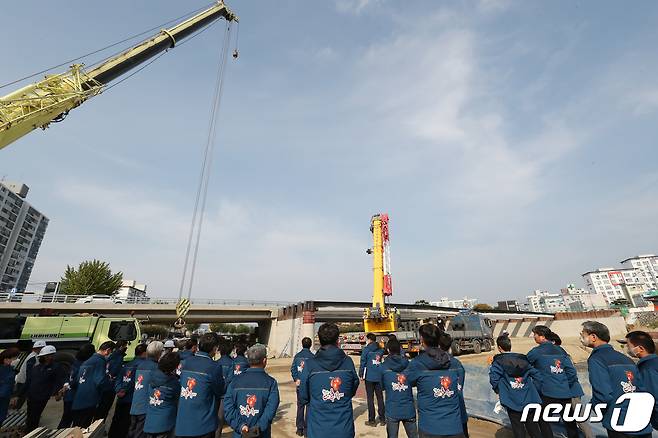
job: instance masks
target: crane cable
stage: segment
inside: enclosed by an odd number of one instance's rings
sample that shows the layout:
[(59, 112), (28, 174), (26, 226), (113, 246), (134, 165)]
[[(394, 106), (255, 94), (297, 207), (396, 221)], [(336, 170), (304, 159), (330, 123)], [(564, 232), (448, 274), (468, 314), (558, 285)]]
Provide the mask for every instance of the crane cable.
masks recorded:
[(224, 36), (224, 41), (221, 49), (213, 101), (210, 116), (210, 122), (199, 178), (191, 224), (189, 232), (183, 269), (179, 290), (179, 300), (182, 299), (186, 284), (188, 269), (190, 270), (187, 292), (188, 301), (192, 293), (195, 275), (200, 241), (206, 206), (207, 196), (212, 166), (217, 124), (223, 89), (225, 74), (224, 74), (227, 61), (231, 37), (231, 26), (228, 22)]
[[(0, 89), (7, 87), (50, 71), (70, 64), (71, 63), (96, 54), (150, 33), (172, 23), (178, 21), (185, 19), (207, 8), (209, 6), (205, 6), (176, 18), (170, 20), (159, 25), (134, 35), (128, 37), (99, 49), (93, 51), (68, 60), (64, 62), (40, 71), (23, 77), (7, 83), (0, 85)], [(117, 54), (122, 52), (123, 50), (117, 53)], [(192, 38), (191, 36), (188, 40)]]

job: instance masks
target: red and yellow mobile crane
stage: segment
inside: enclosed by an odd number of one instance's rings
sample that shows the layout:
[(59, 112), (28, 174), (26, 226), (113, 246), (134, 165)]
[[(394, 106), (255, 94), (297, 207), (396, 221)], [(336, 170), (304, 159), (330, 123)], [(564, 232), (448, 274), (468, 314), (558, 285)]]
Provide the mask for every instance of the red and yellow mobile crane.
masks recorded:
[(43, 80), (26, 86), (0, 98), (0, 150), (38, 127), (44, 129), (52, 122), (61, 121), (72, 110), (90, 98), (101, 93), (109, 82), (173, 47), (182, 40), (222, 17), (230, 22), (238, 20), (237, 16), (220, 0), (201, 12), (168, 29), (162, 29), (159, 33), (119, 54), (111, 57), (92, 68), (85, 70), (82, 64), (74, 64), (64, 73), (46, 76)]
[(371, 230), (373, 237), (373, 247), (366, 251), (373, 256), (373, 284), (372, 307), (364, 309), (364, 331), (378, 334), (385, 334), (397, 332), (399, 315), (396, 309), (385, 301), (392, 295), (392, 282), (390, 268), (389, 222), (389, 216), (384, 213), (374, 215), (371, 219)]

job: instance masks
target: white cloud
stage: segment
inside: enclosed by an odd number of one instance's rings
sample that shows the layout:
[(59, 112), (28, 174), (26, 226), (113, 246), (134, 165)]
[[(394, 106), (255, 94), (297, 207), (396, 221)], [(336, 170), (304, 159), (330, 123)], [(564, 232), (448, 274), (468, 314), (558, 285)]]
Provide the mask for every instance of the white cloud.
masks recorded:
[(338, 11), (342, 13), (359, 14), (366, 8), (374, 4), (379, 3), (379, 0), (336, 0), (335, 4)]

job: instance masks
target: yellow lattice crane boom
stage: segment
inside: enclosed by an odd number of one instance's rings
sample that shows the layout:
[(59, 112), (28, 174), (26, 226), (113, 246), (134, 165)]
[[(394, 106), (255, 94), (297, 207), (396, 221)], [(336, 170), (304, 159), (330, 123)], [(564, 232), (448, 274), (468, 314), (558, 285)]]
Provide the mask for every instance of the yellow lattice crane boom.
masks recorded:
[(386, 298), (392, 295), (392, 282), (390, 270), (389, 222), (389, 216), (385, 213), (374, 215), (371, 219), (371, 230), (373, 238), (373, 247), (366, 251), (373, 256), (373, 284), (372, 307), (364, 309), (364, 331), (379, 334), (391, 333), (397, 331), (398, 315), (397, 311), (386, 302)]
[(159, 33), (119, 54), (107, 59), (95, 67), (85, 70), (82, 64), (74, 64), (64, 73), (46, 76), (43, 80), (26, 86), (0, 98), (0, 150), (36, 128), (46, 128), (51, 122), (62, 120), (70, 110), (76, 108), (88, 99), (101, 93), (108, 83), (172, 47), (186, 37), (203, 28), (220, 18), (230, 21), (238, 21), (237, 17), (222, 1), (218, 1), (212, 6), (168, 29), (162, 29)]

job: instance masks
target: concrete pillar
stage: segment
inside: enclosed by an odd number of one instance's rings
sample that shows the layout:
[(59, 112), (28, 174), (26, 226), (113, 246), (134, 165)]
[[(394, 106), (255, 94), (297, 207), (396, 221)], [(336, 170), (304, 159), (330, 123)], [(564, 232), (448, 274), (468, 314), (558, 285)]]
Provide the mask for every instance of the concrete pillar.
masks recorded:
[(315, 337), (315, 311), (311, 310), (304, 310), (303, 314), (302, 323), (301, 336), (298, 341), (297, 350), (298, 352), (301, 348), (301, 339), (305, 337), (309, 337), (313, 341)]

